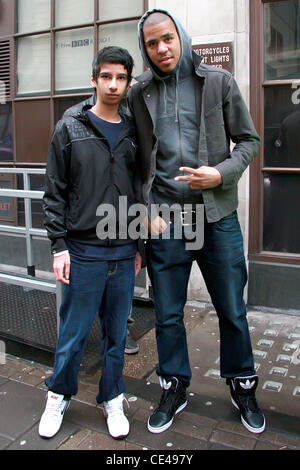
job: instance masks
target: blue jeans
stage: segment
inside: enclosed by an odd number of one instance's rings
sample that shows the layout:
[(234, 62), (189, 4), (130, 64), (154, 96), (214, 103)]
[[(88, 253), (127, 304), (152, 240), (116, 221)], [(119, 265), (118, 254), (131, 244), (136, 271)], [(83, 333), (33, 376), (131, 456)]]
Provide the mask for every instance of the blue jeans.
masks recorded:
[(227, 378), (255, 374), (254, 363), (243, 294), (247, 279), (247, 275), (243, 247), (243, 241), (237, 214), (235, 213), (215, 223), (205, 223), (204, 232), (204, 244), (201, 250), (186, 250), (184, 237), (177, 239), (172, 238), (168, 240), (161, 238), (149, 241), (147, 251), (149, 274), (152, 283), (156, 316), (156, 335), (159, 363), (157, 367), (157, 374), (164, 377), (175, 376), (187, 386), (190, 384), (191, 376), (185, 328), (183, 320), (184, 316), (184, 308), (187, 298), (187, 291), (192, 262), (196, 261), (201, 271), (219, 320), (220, 336), (220, 362), (221, 376)]
[(134, 258), (116, 261), (88, 261), (71, 255), (70, 284), (65, 286), (62, 304), (60, 310), (60, 326), (55, 358), (53, 375), (46, 379), (46, 384), (51, 391), (66, 395), (75, 395), (78, 390), (78, 375), (84, 347), (92, 324), (97, 312), (99, 312), (102, 336), (101, 345), (101, 352), (102, 368), (98, 394), (96, 398), (98, 403), (112, 399), (125, 391), (123, 380), (124, 353), (127, 330), (127, 321), (130, 311), (134, 291), (135, 277)]

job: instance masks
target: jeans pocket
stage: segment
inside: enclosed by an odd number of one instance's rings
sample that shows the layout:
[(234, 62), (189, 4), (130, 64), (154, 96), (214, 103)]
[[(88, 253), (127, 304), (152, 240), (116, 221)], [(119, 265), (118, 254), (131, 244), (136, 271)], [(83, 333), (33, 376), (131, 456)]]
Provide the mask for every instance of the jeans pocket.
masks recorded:
[(234, 213), (229, 215), (214, 223), (216, 229), (221, 231), (228, 232), (233, 232), (240, 231), (240, 226), (236, 210)]

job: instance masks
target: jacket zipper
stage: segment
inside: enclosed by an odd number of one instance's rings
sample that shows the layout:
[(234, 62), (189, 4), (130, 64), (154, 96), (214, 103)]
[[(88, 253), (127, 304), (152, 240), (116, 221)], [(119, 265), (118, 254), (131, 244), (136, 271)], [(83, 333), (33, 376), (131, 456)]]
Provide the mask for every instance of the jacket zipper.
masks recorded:
[[(179, 110), (177, 106), (176, 114), (177, 112), (176, 118), (178, 123), (179, 139), (179, 147), (180, 165), (181, 167), (184, 166), (183, 163), (182, 141), (181, 127), (180, 123)], [(184, 184), (182, 181), (182, 199), (183, 205), (184, 207), (185, 199), (185, 193), (184, 188)], [(177, 76), (175, 79), (175, 87), (177, 87)]]
[[(110, 148), (110, 187), (114, 186), (113, 185), (113, 165), (115, 160), (115, 156), (113, 151)], [(108, 238), (107, 240), (108, 246), (111, 246), (112, 242), (111, 239)]]

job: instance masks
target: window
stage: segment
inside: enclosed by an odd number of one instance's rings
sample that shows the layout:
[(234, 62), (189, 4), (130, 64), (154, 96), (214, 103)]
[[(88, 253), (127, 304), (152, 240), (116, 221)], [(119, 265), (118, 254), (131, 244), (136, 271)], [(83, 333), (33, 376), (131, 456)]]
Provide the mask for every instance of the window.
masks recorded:
[(12, 108), (11, 103), (2, 103), (0, 106), (0, 162), (13, 161), (13, 145), (12, 124)]
[(17, 91), (18, 95), (29, 94), (48, 94), (50, 90), (51, 77), (50, 72), (50, 34), (42, 34), (44, 35), (31, 36), (19, 38), (17, 44)]
[(68, 103), (83, 101), (94, 93), (90, 82), (93, 58), (98, 50), (107, 45), (114, 45), (126, 48), (133, 57), (135, 65), (133, 72), (135, 76), (143, 72), (143, 63), (138, 45), (137, 24), (144, 11), (145, 0), (112, 0), (15, 0), (16, 10), (15, 36), (10, 40), (15, 47), (15, 55), (6, 52), (12, 48), (6, 39), (0, 47), (1, 57), (15, 57), (15, 68), (10, 77), (4, 74), (10, 67), (0, 69), (0, 102), (5, 89), (6, 94), (10, 93), (10, 98), (13, 102), (12, 106), (15, 130), (12, 134), (14, 144), (10, 150), (14, 149), (16, 154), (14, 160), (19, 164), (46, 163), (50, 134), (62, 111)]
[(134, 64), (135, 62), (133, 73), (134, 76), (141, 74), (143, 70), (143, 63), (139, 49), (138, 43), (136, 39), (137, 37), (137, 21), (129, 21), (120, 23), (106, 24), (99, 27), (99, 49), (106, 46), (113, 46), (122, 45), (127, 49), (134, 59)]
[[(276, 1), (264, 5), (265, 80), (264, 87), (264, 162), (263, 233), (263, 250), (286, 253), (300, 253), (300, 240), (297, 234), (299, 230), (299, 202), (298, 192), (300, 177), (298, 173), (300, 166), (300, 100), (295, 99), (294, 79), (300, 78), (300, 0)], [(288, 84), (282, 80), (291, 80)]]
[(98, 0), (99, 4), (99, 20), (103, 21), (107, 21), (138, 16), (142, 16), (143, 12), (143, 1), (139, 0), (131, 0), (129, 2), (122, 0), (113, 0), (115, 1), (107, 0)]
[(264, 4), (264, 11), (265, 47), (265, 80), (283, 79), (294, 78), (299, 78), (300, 72), (300, 2), (296, 0), (290, 1), (277, 1)]
[(300, 253), (300, 236), (299, 225), (300, 203), (299, 193), (300, 181), (300, 174), (270, 173), (264, 172), (264, 220), (263, 231), (264, 235), (263, 242), (263, 249), (270, 252), (293, 253)]
[(128, 49), (133, 56), (135, 64), (134, 75), (140, 74), (143, 70), (143, 65), (138, 45), (137, 32), (137, 22), (143, 12), (144, 0), (134, 0), (128, 3), (123, 0), (114, 0), (113, 2), (106, 0), (17, 0), (17, 79), (16, 88), (17, 96), (30, 95), (50, 95), (75, 92), (86, 92), (91, 91), (90, 77), (92, 69), (92, 62), (97, 49), (109, 45), (119, 45)]
[(18, 33), (25, 33), (37, 31), (45, 30), (50, 28), (51, 8), (51, 0), (18, 0), (17, 17), (17, 29)]
[(86, 89), (91, 87), (90, 81), (91, 69), (94, 53), (93, 28), (81, 28), (81, 29), (62, 31), (64, 32), (57, 32), (55, 38), (56, 53), (55, 72), (55, 91)]
[(300, 127), (300, 98), (296, 103), (295, 90), (289, 85), (287, 86), (278, 86), (266, 87), (264, 93), (265, 118), (264, 135), (264, 159), (266, 167), (275, 167), (300, 168), (300, 137), (299, 133)]
[[(300, 264), (300, 239), (298, 234), (300, 225), (299, 187), (300, 179), (300, 0), (291, 0), (271, 1), (253, 0), (250, 7), (252, 14), (251, 34), (252, 38), (252, 112), (257, 129), (262, 138), (262, 143), (259, 156), (250, 168), (250, 214), (249, 255), (250, 259), (286, 263)], [(262, 57), (259, 56), (258, 51), (262, 51)]]
[(58, 27), (74, 26), (80, 24), (89, 23), (93, 22), (94, 18), (94, 0), (57, 0), (55, 6), (55, 26)]

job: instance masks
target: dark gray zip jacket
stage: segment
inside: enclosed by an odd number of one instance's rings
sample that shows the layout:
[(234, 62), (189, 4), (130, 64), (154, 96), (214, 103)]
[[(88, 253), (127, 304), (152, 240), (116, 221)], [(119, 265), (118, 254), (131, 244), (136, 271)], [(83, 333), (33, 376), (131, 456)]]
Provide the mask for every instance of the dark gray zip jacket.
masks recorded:
[[(143, 180), (143, 200), (146, 205), (163, 202), (184, 204), (202, 202), (202, 196), (208, 222), (215, 222), (233, 212), (238, 207), (238, 181), (247, 167), (258, 152), (260, 141), (253, 124), (251, 117), (234, 78), (229, 72), (202, 64), (199, 56), (191, 50), (190, 40), (178, 20), (164, 10), (154, 9), (144, 15), (139, 24), (139, 40), (142, 56), (149, 69), (142, 75), (136, 78), (137, 82), (131, 89), (128, 96), (129, 107), (136, 121), (137, 141), (139, 148), (139, 163)], [(175, 24), (181, 43), (181, 56), (177, 66), (171, 75), (162, 77), (147, 55), (143, 41), (142, 26), (146, 17), (153, 11), (159, 11), (168, 14)], [(221, 174), (223, 181), (219, 187), (201, 191), (192, 191), (186, 182), (174, 182), (174, 177), (180, 174), (179, 166), (189, 166), (196, 168), (202, 165), (216, 167)], [(235, 143), (234, 150), (230, 150), (230, 141)]]

